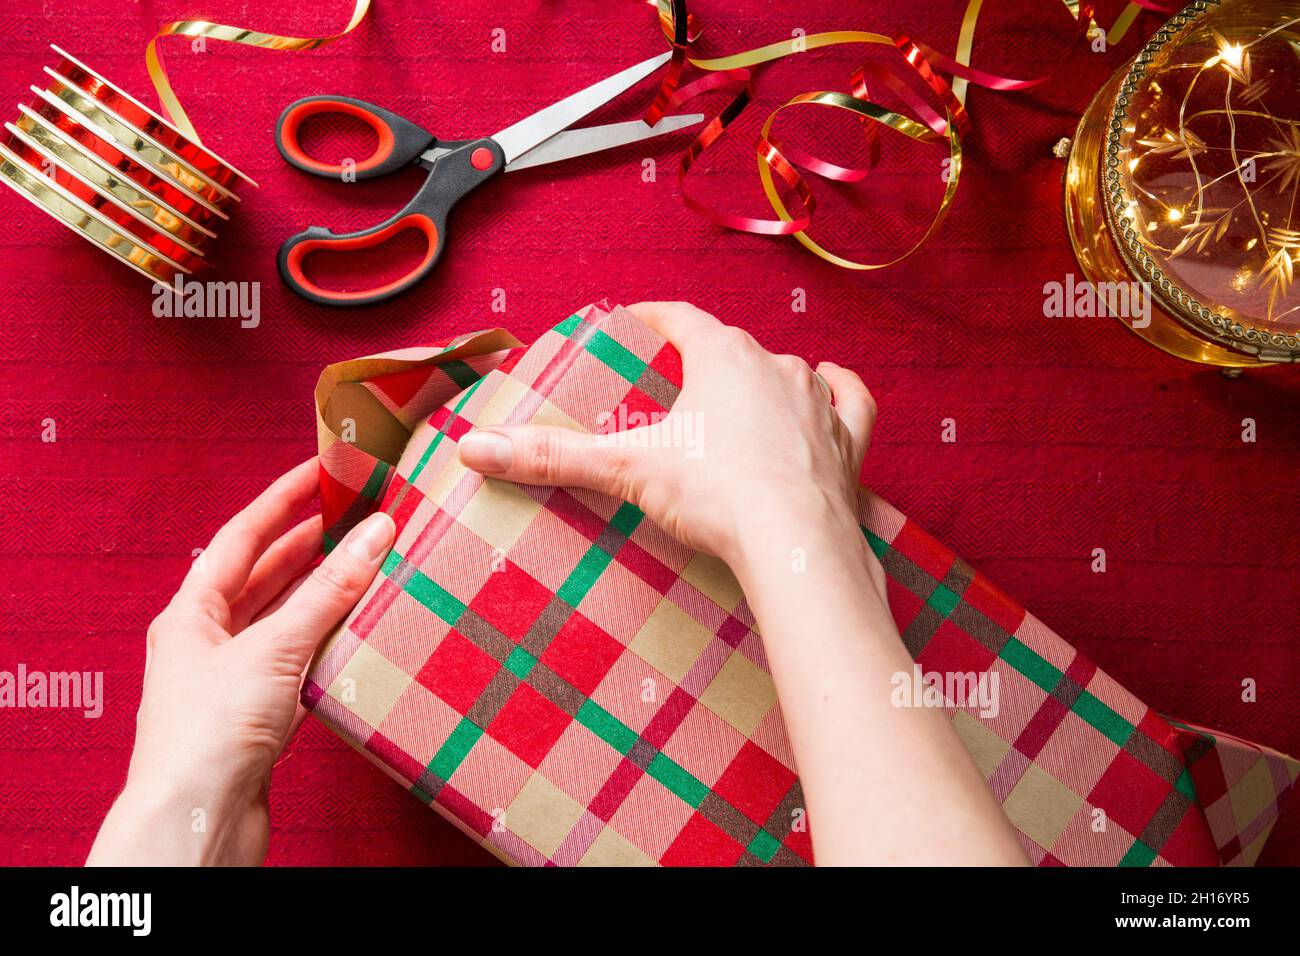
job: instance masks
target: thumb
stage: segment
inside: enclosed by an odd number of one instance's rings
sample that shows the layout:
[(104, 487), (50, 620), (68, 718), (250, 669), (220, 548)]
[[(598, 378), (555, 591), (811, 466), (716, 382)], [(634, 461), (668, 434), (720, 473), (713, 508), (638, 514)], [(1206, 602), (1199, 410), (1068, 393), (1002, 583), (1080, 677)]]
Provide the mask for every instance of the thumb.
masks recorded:
[(277, 610), (252, 626), (268, 640), (298, 668), (304, 667), (324, 637), (330, 633), (355, 606), (372, 582), (395, 539), (395, 524), (387, 514), (379, 512), (369, 516), (350, 531), (341, 542)]
[(627, 443), (615, 444), (604, 437), (555, 426), (520, 425), (476, 429), (463, 436), (459, 444), (459, 458), (465, 466), (484, 475), (529, 484), (580, 487), (626, 498), (629, 459)]

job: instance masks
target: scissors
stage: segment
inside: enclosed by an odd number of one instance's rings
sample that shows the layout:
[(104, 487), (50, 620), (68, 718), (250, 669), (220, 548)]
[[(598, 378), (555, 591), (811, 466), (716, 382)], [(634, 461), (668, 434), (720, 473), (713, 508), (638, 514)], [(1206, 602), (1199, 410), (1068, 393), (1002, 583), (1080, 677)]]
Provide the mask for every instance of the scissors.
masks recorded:
[[(464, 196), (499, 173), (537, 166), (646, 139), (696, 124), (704, 118), (702, 114), (663, 117), (653, 128), (640, 120), (574, 130), (566, 128), (648, 76), (670, 59), (670, 51), (629, 67), (543, 109), (489, 137), (446, 142), (412, 122), (373, 104), (343, 96), (312, 96), (291, 103), (282, 114), (276, 128), (276, 144), (283, 158), (298, 170), (332, 179), (352, 171), (358, 181), (380, 177), (417, 163), (428, 172), (424, 183), (409, 203), (388, 220), (365, 230), (339, 235), (316, 225), (284, 241), (277, 262), (283, 281), (301, 297), (321, 305), (352, 307), (384, 303), (416, 286), (433, 270), (446, 244), (446, 219), (452, 207)], [(398, 233), (413, 228), (423, 232), (427, 245), (422, 260), (409, 272), (392, 282), (362, 291), (337, 291), (323, 288), (305, 277), (302, 260), (315, 250), (351, 251), (377, 246)], [(323, 114), (344, 114), (364, 121), (379, 137), (375, 153), (352, 167), (322, 162), (307, 155), (299, 143), (299, 131), (304, 119)]]

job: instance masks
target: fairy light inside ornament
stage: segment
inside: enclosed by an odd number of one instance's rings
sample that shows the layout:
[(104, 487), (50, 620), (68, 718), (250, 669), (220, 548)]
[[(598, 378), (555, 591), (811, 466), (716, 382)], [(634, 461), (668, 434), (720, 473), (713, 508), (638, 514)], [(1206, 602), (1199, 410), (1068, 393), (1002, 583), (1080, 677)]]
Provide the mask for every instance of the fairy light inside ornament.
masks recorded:
[(1160, 29), (1142, 51), (1101, 90), (1079, 125), (1067, 178), (1067, 214), (1080, 263), (1091, 282), (1138, 281), (1149, 285), (1153, 298), (1153, 322), (1137, 332), (1175, 355), (1231, 367), (1300, 360), (1300, 292), (1295, 283), (1300, 243), (1300, 0), (1195, 0)]

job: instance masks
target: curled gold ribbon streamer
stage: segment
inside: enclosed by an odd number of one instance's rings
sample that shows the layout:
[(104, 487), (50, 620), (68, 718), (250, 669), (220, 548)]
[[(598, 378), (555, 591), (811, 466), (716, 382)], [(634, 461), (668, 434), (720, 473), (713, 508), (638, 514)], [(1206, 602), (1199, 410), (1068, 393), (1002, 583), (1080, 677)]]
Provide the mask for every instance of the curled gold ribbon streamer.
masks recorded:
[[(955, 124), (950, 121), (948, 125), (949, 163), (945, 177), (945, 190), (938, 210), (925, 231), (910, 247), (892, 259), (878, 263), (864, 263), (842, 257), (820, 245), (804, 229), (792, 233), (795, 239), (817, 256), (839, 267), (854, 270), (872, 270), (891, 266), (910, 256), (935, 233), (945, 218), (955, 198), (960, 175), (962, 156), (961, 140)], [(796, 96), (770, 114), (762, 127), (761, 138), (766, 139), (777, 115), (785, 109), (803, 104), (822, 105), (852, 112), (893, 129), (903, 135), (921, 142), (933, 142), (940, 138), (930, 127), (872, 103), (843, 93), (824, 91)], [(760, 156), (758, 170), (766, 198), (781, 219), (787, 221), (793, 219), (782, 201), (772, 179), (771, 164)]]
[[(702, 93), (743, 82), (744, 90), (699, 134), (681, 160), (678, 179), (686, 205), (722, 227), (768, 235), (791, 235), (815, 255), (841, 268), (860, 270), (884, 268), (910, 256), (936, 232), (954, 201), (962, 163), (961, 135), (970, 125), (964, 106), (970, 83), (1006, 91), (1026, 89), (1044, 82), (1052, 73), (1029, 80), (1010, 79), (971, 68), (970, 63), (982, 0), (967, 0), (953, 58), (908, 39), (864, 31), (834, 31), (792, 38), (727, 56), (710, 58), (693, 57), (686, 50), (702, 30), (681, 0), (647, 0), (656, 8), (662, 31), (674, 50), (674, 60), (645, 119), (653, 124), (664, 111)], [(865, 126), (874, 155), (876, 143), (868, 128), (877, 123), (919, 142), (948, 143), (944, 192), (937, 210), (921, 237), (897, 256), (880, 263), (856, 262), (824, 248), (807, 234), (816, 198), (795, 165), (831, 179), (859, 181), (870, 169), (853, 170), (801, 153), (785, 156), (771, 134), (777, 115), (795, 106), (818, 106), (856, 113)], [(691, 197), (685, 190), (685, 175), (702, 152), (723, 135), (726, 125), (745, 108), (754, 93), (748, 69), (808, 50), (846, 44), (893, 45), (941, 103), (948, 117), (944, 121), (930, 108), (919, 111), (930, 120), (922, 122), (868, 100), (863, 66), (855, 75), (853, 94), (834, 91), (805, 92), (787, 101), (767, 116), (755, 146), (762, 191), (779, 220), (766, 220), (720, 212)], [(1154, 0), (1131, 0), (1105, 35), (1109, 44), (1121, 40), (1144, 9), (1165, 14), (1172, 11)], [(1094, 0), (1059, 0), (1078, 26), (1078, 39), (1095, 29)], [(697, 80), (680, 90), (676, 88), (686, 63), (708, 73), (729, 74), (729, 82)], [(804, 208), (798, 218), (787, 209), (774, 180), (773, 173), (797, 194)], [(947, 80), (938, 74), (941, 69), (952, 76)]]
[[(969, 4), (960, 26), (955, 58), (959, 63), (970, 64), (974, 38), (974, 31), (983, 0), (970, 0)], [(964, 77), (956, 76), (950, 84), (954, 95), (964, 105), (969, 81)]]
[(158, 41), (166, 36), (187, 36), (193, 38), (209, 38), (231, 43), (277, 50), (308, 50), (330, 44), (353, 31), (367, 15), (371, 0), (356, 0), (352, 16), (344, 28), (338, 33), (322, 37), (293, 37), (259, 32), (244, 28), (220, 24), (202, 20), (184, 20), (165, 24), (149, 42), (146, 49), (146, 67), (166, 114), (177, 128), (196, 143), (201, 141), (194, 126), (175, 93), (159, 54)]

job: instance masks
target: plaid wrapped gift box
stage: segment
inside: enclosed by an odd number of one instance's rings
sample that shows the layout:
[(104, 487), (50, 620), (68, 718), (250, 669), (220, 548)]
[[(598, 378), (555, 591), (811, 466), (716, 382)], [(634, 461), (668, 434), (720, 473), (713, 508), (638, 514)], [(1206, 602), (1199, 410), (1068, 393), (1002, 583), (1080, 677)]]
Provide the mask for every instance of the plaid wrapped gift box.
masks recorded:
[[(676, 352), (624, 310), (592, 307), (571, 316), (526, 349), (500, 329), (329, 367), (316, 393), (327, 548), (376, 507), (394, 515), (399, 536), (374, 585), (315, 660), (302, 693), (305, 705), (417, 796), (499, 857), (516, 864), (808, 864), (813, 858), (800, 788), (760, 639), (740, 589), (723, 563), (674, 542), (629, 504), (577, 489), (523, 487), (481, 477), (458, 464), (455, 442), (473, 426), (534, 421), (591, 431), (669, 409), (679, 391), (681, 369)], [(1300, 765), (1266, 748), (1166, 721), (896, 510), (863, 488), (860, 499), (862, 531), (887, 572), (889, 601), (905, 643), (924, 672), (997, 673), (1000, 693), (996, 716), (948, 702), (953, 725), (1015, 825), (1032, 860), (1043, 865), (1197, 865), (1254, 862)]]

